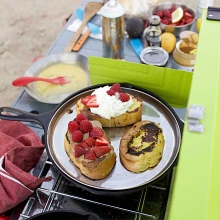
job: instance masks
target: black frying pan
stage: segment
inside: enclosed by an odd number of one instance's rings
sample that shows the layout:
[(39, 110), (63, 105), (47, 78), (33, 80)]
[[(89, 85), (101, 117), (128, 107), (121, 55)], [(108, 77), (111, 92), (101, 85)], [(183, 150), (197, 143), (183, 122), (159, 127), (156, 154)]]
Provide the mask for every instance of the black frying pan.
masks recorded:
[[(160, 126), (163, 130), (165, 141), (164, 152), (161, 160), (157, 166), (144, 172), (137, 174), (132, 173), (125, 169), (119, 158), (119, 146), (120, 140), (124, 133), (127, 131), (128, 127), (120, 128), (104, 128), (107, 135), (111, 138), (111, 142), (117, 155), (116, 165), (108, 177), (102, 180), (95, 181), (88, 178), (81, 174), (80, 170), (73, 165), (69, 160), (64, 148), (64, 138), (68, 123), (68, 122), (76, 117), (76, 102), (82, 97), (84, 97), (90, 94), (97, 88), (108, 84), (97, 85), (85, 88), (71, 95), (61, 103), (51, 112), (37, 115), (29, 113), (16, 109), (4, 107), (0, 108), (0, 119), (10, 120), (27, 121), (38, 123), (44, 128), (46, 139), (46, 147), (48, 155), (60, 172), (67, 178), (74, 183), (94, 193), (103, 194), (121, 194), (130, 193), (141, 189), (152, 183), (162, 177), (174, 165), (179, 152), (181, 140), (181, 131), (183, 124), (174, 111), (166, 102), (154, 94), (148, 91), (130, 84), (121, 83), (121, 87), (123, 91), (137, 96), (143, 100), (143, 112), (142, 119), (152, 121), (160, 124)], [(16, 115), (11, 116), (3, 114), (3, 112), (8, 112)]]

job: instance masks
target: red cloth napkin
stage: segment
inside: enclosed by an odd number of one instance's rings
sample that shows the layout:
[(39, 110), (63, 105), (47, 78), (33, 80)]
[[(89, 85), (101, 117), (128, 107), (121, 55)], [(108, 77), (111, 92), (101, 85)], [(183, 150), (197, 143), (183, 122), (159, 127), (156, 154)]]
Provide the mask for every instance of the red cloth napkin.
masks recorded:
[(24, 124), (20, 122), (0, 120), (0, 214), (14, 207), (26, 199), (32, 194), (34, 189), (40, 184), (44, 181), (50, 181), (52, 177), (42, 178), (37, 178), (28, 172), (35, 166), (39, 159), (44, 149), (44, 145), (42, 144), (40, 139), (38, 135)]

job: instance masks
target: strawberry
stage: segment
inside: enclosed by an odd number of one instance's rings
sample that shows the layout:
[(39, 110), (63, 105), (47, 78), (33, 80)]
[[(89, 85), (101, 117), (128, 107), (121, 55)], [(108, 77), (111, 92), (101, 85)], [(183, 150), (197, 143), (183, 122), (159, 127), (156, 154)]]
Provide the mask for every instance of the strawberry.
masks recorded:
[(86, 149), (90, 147), (88, 145), (84, 140), (80, 145), (84, 148)]
[(189, 18), (186, 20), (186, 24), (188, 24), (192, 22), (193, 20), (193, 18)]
[(98, 158), (106, 154), (111, 151), (111, 148), (108, 146), (97, 146), (99, 147), (94, 147), (92, 148), (94, 153)]
[(88, 120), (86, 116), (81, 113), (76, 116), (76, 121), (79, 125), (81, 121), (84, 120)]
[(96, 95), (91, 95), (88, 100), (86, 104), (87, 108), (88, 107), (96, 108), (99, 107), (99, 106), (96, 101)]
[(130, 97), (128, 94), (124, 93), (120, 93), (119, 95), (119, 99), (123, 102), (125, 102), (129, 101)]
[(85, 154), (84, 157), (85, 159), (94, 160), (96, 159), (96, 157), (92, 149), (88, 149)]
[(92, 137), (98, 137), (96, 138), (101, 137), (104, 135), (104, 131), (100, 128), (96, 127), (92, 127), (94, 128), (89, 132), (89, 136)]
[(109, 89), (109, 90), (105, 92), (110, 96), (111, 96), (115, 95), (115, 91), (113, 89)]
[(93, 128), (93, 127), (92, 123), (88, 120), (82, 120), (80, 123), (80, 131), (81, 129), (82, 133), (86, 133), (92, 130)]
[(79, 130), (79, 126), (77, 122), (75, 121), (70, 121), (68, 124), (68, 130), (71, 134), (72, 133), (77, 130)]
[(91, 96), (87, 96), (83, 98), (82, 97), (81, 102), (85, 105), (90, 97)]
[(111, 89), (115, 91), (116, 92), (121, 93), (122, 92), (120, 86), (120, 84), (113, 84), (111, 87)]
[(72, 141), (74, 142), (78, 142), (78, 143), (82, 141), (83, 139), (83, 133), (81, 131), (77, 130), (73, 132), (72, 137)]
[(191, 18), (193, 18), (193, 17), (190, 13), (186, 11), (184, 14), (184, 16)]
[(87, 146), (91, 147), (95, 146), (95, 138), (91, 137), (86, 138), (84, 141), (89, 145)]
[(78, 158), (86, 153), (86, 149), (83, 148), (80, 144), (76, 144), (75, 147), (75, 157)]
[(103, 137), (100, 137), (96, 139), (95, 144), (97, 146), (99, 146), (108, 145), (109, 143), (107, 139)]

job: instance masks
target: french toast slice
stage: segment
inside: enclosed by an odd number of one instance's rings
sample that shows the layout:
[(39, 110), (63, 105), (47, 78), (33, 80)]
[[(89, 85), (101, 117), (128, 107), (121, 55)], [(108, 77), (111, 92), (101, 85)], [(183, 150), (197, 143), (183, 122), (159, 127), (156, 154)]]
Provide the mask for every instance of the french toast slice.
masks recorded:
[[(83, 113), (89, 120), (95, 120), (99, 121), (102, 125), (102, 127), (122, 127), (133, 124), (141, 120), (142, 116), (142, 100), (139, 98), (127, 93), (123, 93), (120, 89), (120, 85), (115, 83), (112, 87), (106, 88), (110, 90), (106, 91), (102, 92), (110, 94), (109, 96), (114, 96), (116, 97), (114, 101), (112, 102), (117, 102), (119, 99), (119, 103), (122, 103), (123, 106), (126, 101), (129, 101), (131, 104), (122, 114), (114, 116), (107, 118), (102, 115), (97, 113), (93, 113), (91, 110), (91, 106), (93, 108), (98, 108), (100, 104), (101, 105), (106, 105), (104, 109), (107, 110), (105, 109), (111, 108), (110, 111), (114, 110), (114, 108), (117, 112), (117, 106), (113, 105), (108, 106), (108, 102), (104, 99), (98, 103), (94, 102), (96, 95), (92, 94), (89, 96), (93, 98), (93, 102), (88, 105), (85, 103), (85, 99), (89, 99), (88, 96), (83, 98), (79, 99), (76, 105), (76, 110), (77, 114)], [(126, 100), (120, 99), (120, 95), (124, 96)], [(115, 84), (118, 91), (113, 91)], [(105, 93), (105, 98), (108, 99), (108, 95), (106, 94)]]
[[(89, 132), (84, 132), (82, 140), (76, 142), (73, 137), (74, 133), (68, 128), (66, 134), (64, 138), (64, 144), (65, 150), (70, 159), (74, 164), (74, 165), (78, 167), (82, 173), (89, 178), (95, 180), (99, 180), (104, 178), (108, 176), (112, 170), (115, 164), (116, 160), (116, 155), (108, 137), (106, 135), (101, 125), (98, 121), (90, 121), (95, 131), (94, 133), (93, 130)], [(92, 131), (93, 135), (90, 135)], [(95, 137), (99, 135), (101, 137)]]
[(141, 121), (134, 124), (125, 134), (122, 138), (120, 142), (119, 152), (121, 160), (126, 169), (135, 173), (143, 172), (149, 168), (155, 167), (158, 164), (162, 157), (165, 142), (162, 130), (159, 125), (153, 122), (147, 121)]

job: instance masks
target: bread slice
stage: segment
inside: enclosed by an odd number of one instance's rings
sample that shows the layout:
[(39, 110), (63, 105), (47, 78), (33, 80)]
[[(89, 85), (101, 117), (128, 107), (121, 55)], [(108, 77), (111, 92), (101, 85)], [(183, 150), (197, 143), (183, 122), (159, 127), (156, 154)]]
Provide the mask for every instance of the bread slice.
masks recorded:
[[(80, 170), (84, 175), (91, 179), (95, 180), (99, 180), (105, 178), (109, 175), (113, 168), (115, 164), (116, 160), (116, 155), (112, 146), (111, 146), (109, 138), (107, 137), (105, 133), (104, 134), (104, 138), (109, 141), (109, 142), (108, 146), (111, 148), (110, 152), (109, 152), (102, 156), (94, 160), (85, 159), (84, 155), (83, 155), (78, 158), (75, 157), (75, 148), (78, 143), (72, 141), (72, 134), (67, 130), (66, 134), (64, 138), (64, 145), (66, 152), (68, 155), (70, 159)], [(97, 127), (102, 128), (101, 124), (97, 121), (92, 121), (93, 127)], [(87, 134), (84, 134), (84, 138), (82, 139), (86, 139), (89, 135), (88, 132)]]
[(119, 152), (120, 154), (120, 158), (124, 166), (130, 171), (137, 173), (142, 172), (148, 169), (157, 165), (162, 157), (165, 140), (161, 129), (158, 124), (148, 121), (140, 121), (133, 125), (125, 134), (122, 138), (120, 142)]
[(102, 127), (122, 127), (136, 123), (136, 122), (141, 120), (142, 114), (142, 100), (130, 94), (128, 95), (133, 99), (133, 103), (130, 107), (127, 112), (121, 115), (114, 117), (112, 117), (109, 119), (104, 118), (97, 114), (92, 113), (89, 107), (87, 107), (80, 101), (83, 99), (78, 100), (77, 104), (76, 105), (76, 110), (77, 114), (83, 113), (89, 120), (95, 120), (99, 121), (102, 125)]

